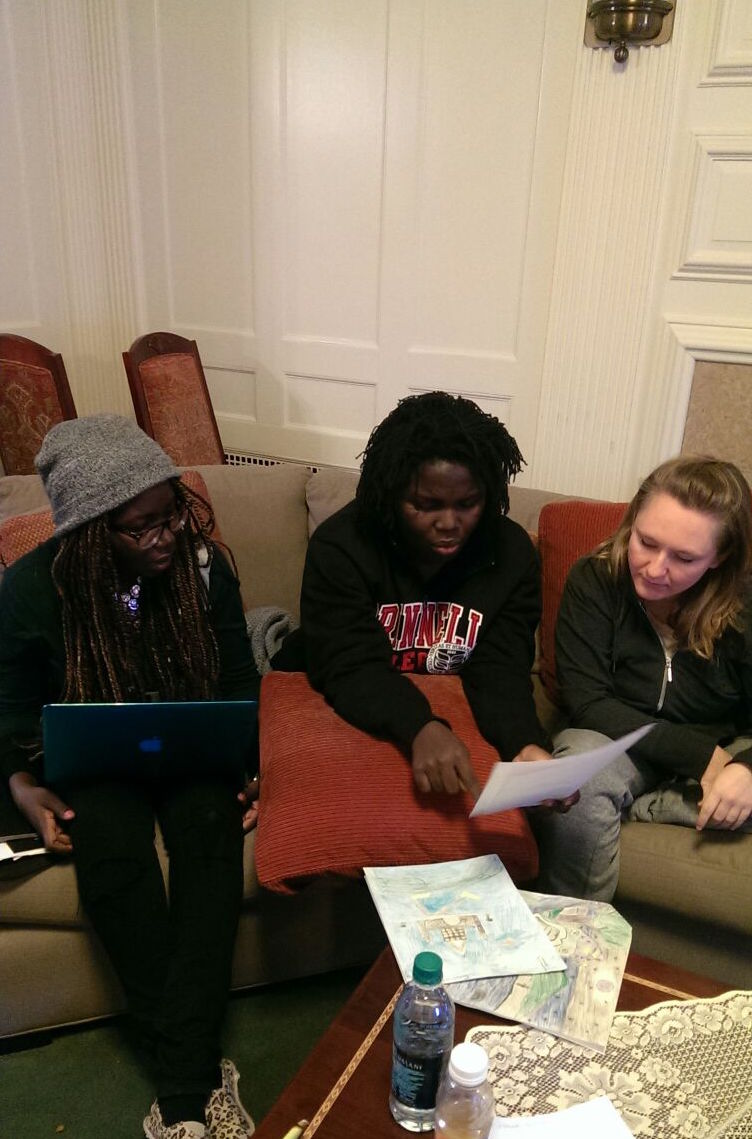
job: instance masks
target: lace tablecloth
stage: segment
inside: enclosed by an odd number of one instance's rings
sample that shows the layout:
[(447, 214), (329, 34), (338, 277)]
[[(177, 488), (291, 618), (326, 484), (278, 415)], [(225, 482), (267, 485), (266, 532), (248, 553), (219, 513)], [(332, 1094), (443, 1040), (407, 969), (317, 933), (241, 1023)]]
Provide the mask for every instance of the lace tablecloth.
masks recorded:
[(606, 1053), (599, 1055), (541, 1031), (518, 1027), (480, 1026), (467, 1035), (488, 1051), (498, 1116), (544, 1114), (607, 1094), (634, 1135), (655, 1139), (752, 1139), (752, 992), (730, 992), (714, 999), (664, 1002), (641, 1012), (615, 1014)]

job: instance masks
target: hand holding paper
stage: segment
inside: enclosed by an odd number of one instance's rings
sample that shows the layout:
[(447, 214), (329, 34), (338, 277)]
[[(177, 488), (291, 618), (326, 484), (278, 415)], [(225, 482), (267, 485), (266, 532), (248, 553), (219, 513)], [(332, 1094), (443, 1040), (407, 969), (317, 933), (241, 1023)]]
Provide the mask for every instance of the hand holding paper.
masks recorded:
[(652, 729), (653, 725), (649, 724), (589, 752), (543, 760), (520, 763), (496, 763), (469, 817), (503, 811), (517, 807), (533, 806), (546, 799), (564, 799), (583, 786), (590, 778), (641, 739)]

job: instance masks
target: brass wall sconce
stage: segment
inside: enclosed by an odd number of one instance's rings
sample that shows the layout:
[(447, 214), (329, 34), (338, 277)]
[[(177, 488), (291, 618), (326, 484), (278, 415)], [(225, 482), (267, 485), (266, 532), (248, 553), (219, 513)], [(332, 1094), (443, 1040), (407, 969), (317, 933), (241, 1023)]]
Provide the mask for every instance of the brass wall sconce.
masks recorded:
[(672, 35), (675, 0), (589, 0), (585, 30), (585, 45), (592, 47), (603, 47), (615, 45), (614, 58), (618, 63), (626, 62), (629, 52), (628, 45), (639, 46), (646, 44), (657, 45), (667, 42)]

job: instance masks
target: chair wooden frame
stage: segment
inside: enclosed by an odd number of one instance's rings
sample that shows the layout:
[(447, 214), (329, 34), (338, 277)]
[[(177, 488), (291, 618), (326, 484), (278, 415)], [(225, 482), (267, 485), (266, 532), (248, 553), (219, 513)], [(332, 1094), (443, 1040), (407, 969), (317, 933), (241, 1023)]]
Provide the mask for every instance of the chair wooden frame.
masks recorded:
[[(25, 364), (48, 372), (53, 382), (63, 421), (77, 418), (77, 413), (70, 387), (62, 355), (26, 337), (9, 333), (0, 333), (0, 382), (2, 382), (2, 366), (4, 361), (15, 364)], [(7, 469), (6, 456), (0, 441), (0, 459), (6, 474), (16, 473)]]
[(168, 354), (186, 354), (192, 357), (195, 363), (210, 423), (210, 428), (221, 462), (226, 463), (226, 459), (216, 420), (197, 345), (195, 341), (170, 332), (159, 331), (146, 334), (136, 339), (128, 350), (123, 352), (122, 356), (127, 376), (137, 423), (151, 438), (156, 438), (140, 372), (141, 364), (156, 356)]

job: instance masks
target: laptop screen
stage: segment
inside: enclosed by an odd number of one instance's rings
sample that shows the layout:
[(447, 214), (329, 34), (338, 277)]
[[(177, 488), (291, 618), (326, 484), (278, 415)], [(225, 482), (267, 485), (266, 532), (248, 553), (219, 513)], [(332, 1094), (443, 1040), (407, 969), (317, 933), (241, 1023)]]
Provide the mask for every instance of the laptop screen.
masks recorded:
[(242, 700), (132, 703), (48, 704), (44, 706), (42, 718), (45, 780), (52, 785), (98, 780), (143, 780), (193, 778), (227, 778), (241, 786), (246, 775), (257, 771), (257, 701)]

